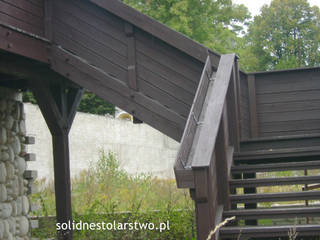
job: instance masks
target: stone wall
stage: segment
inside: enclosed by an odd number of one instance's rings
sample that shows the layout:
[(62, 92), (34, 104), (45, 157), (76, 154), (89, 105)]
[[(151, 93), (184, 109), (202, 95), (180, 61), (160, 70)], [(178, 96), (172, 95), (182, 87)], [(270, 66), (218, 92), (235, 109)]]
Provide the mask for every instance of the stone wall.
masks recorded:
[(31, 172), (26, 170), (27, 165), (26, 160), (29, 160), (31, 155), (27, 154), (26, 145), (30, 139), (26, 137), (25, 117), (21, 100), (21, 94), (5, 88), (0, 88), (0, 240), (25, 240), (30, 239), (31, 226), (35, 223), (28, 218), (30, 207), (28, 195), (30, 192), (30, 180), (34, 179), (29, 177)]
[[(70, 148), (71, 176), (75, 176), (83, 170), (86, 170), (91, 163), (94, 164), (98, 159), (101, 150), (114, 152), (120, 163), (121, 167), (131, 174), (142, 173), (150, 173), (161, 178), (174, 178), (173, 167), (179, 144), (146, 124), (134, 124), (130, 121), (126, 120), (115, 119), (109, 116), (100, 116), (84, 113), (77, 113), (69, 135), (70, 143)], [(28, 134), (35, 137), (36, 143), (29, 147), (29, 151), (37, 154), (37, 161), (29, 164), (30, 168), (38, 170), (38, 178), (44, 177), (48, 180), (53, 180), (53, 161), (51, 135), (42, 116), (38, 106), (26, 103), (25, 105), (26, 119), (26, 125)]]

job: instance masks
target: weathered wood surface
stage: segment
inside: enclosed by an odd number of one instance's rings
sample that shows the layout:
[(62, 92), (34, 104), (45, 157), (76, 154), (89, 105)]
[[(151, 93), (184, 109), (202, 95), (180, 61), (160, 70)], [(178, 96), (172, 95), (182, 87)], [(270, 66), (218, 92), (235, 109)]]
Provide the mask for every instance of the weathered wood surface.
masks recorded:
[(320, 68), (313, 68), (307, 69), (269, 73), (263, 73), (255, 74), (255, 78), (257, 103), (257, 114), (259, 125), (259, 136), (262, 137), (282, 135), (292, 135), (316, 133), (320, 133)]
[(47, 48), (50, 44), (46, 40), (23, 31), (22, 29), (18, 29), (12, 25), (8, 25), (0, 23), (0, 49), (3, 51), (21, 55), (35, 60), (43, 62), (48, 63), (48, 57)]
[[(81, 89), (68, 88), (62, 83), (56, 82), (52, 86), (49, 81), (42, 80), (44, 81), (32, 81), (32, 89), (35, 97), (39, 105), (40, 109), (52, 135), (52, 139), (54, 160), (54, 175), (56, 204), (56, 215), (57, 223), (65, 223), (72, 222), (71, 190), (70, 176), (69, 145), (68, 136), (76, 111), (81, 99), (82, 91)], [(59, 240), (71, 240), (73, 235), (72, 230), (57, 230)]]
[(234, 64), (235, 54), (229, 54), (223, 56), (220, 61), (219, 66), (216, 77), (216, 79), (213, 84), (212, 89), (207, 96), (206, 103), (207, 105), (203, 107), (202, 114), (203, 118), (199, 120), (202, 122), (198, 130), (198, 139), (194, 143), (192, 148), (194, 152), (188, 156), (193, 159), (188, 161), (192, 163), (192, 168), (197, 168), (206, 167), (210, 165), (212, 155), (216, 140), (225, 103), (228, 89)]
[(36, 35), (43, 36), (44, 34), (43, 8), (43, 4), (42, 1), (38, 1), (38, 3), (32, 1), (24, 0), (0, 0), (0, 22), (3, 24), (10, 25), (19, 28)]
[(213, 72), (212, 65), (208, 56), (201, 78), (194, 101), (191, 108), (180, 146), (175, 165), (175, 171), (178, 187), (186, 188), (190, 188), (196, 207), (197, 233), (198, 239), (207, 239), (208, 234), (217, 224), (216, 219), (221, 219), (221, 212), (217, 212), (219, 208), (227, 210), (231, 207), (229, 196), (229, 189), (228, 180), (230, 176), (230, 171), (232, 163), (234, 149), (239, 149), (240, 133), (239, 109), (237, 103), (239, 98), (238, 85), (239, 76), (237, 71), (236, 58), (235, 54), (229, 54), (221, 57), (217, 73)]

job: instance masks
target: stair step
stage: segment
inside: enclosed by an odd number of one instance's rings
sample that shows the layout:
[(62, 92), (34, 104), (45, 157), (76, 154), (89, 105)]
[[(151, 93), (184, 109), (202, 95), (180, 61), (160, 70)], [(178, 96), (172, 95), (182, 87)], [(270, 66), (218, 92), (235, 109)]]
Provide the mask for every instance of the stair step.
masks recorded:
[(305, 147), (301, 148), (297, 148), (275, 149), (266, 150), (250, 151), (242, 152), (235, 155), (234, 161), (235, 165), (242, 164), (251, 164), (268, 163), (291, 162), (305, 161), (320, 160), (320, 147)]
[(319, 200), (320, 198), (320, 191), (306, 191), (302, 192), (295, 192), (273, 193), (253, 194), (231, 195), (230, 196), (230, 201), (233, 203), (247, 203), (268, 202), (275, 202), (288, 201), (309, 200)]
[(307, 217), (319, 217), (320, 215), (320, 207), (300, 207), (298, 208), (278, 208), (272, 209), (274, 208), (266, 209), (247, 209), (235, 210), (225, 211), (223, 214), (224, 218), (235, 216), (237, 220), (238, 219), (265, 219), (286, 218)]
[(299, 226), (292, 225), (288, 225), (286, 226), (275, 226), (241, 227), (222, 227), (219, 232), (222, 239), (230, 238), (234, 238), (237, 239), (241, 234), (241, 239), (244, 237), (277, 237), (288, 236), (288, 232), (293, 229), (297, 232), (299, 237), (302, 236), (319, 236), (320, 232), (320, 225), (297, 225)]
[(291, 162), (287, 163), (267, 164), (260, 164), (250, 165), (248, 164), (244, 165), (232, 166), (231, 170), (232, 174), (248, 173), (263, 172), (285, 171), (295, 170), (314, 169), (320, 169), (320, 161), (307, 161), (303, 162)]
[(320, 176), (302, 176), (298, 177), (290, 177), (270, 178), (249, 179), (233, 179), (228, 182), (230, 182), (230, 186), (235, 188), (250, 187), (272, 186), (288, 185), (305, 184), (309, 184), (320, 183)]

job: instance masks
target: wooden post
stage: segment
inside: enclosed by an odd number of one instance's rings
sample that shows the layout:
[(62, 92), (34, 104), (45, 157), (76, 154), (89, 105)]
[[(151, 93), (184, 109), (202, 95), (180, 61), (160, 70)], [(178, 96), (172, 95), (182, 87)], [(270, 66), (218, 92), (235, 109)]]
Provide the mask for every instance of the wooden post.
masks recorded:
[(230, 210), (230, 202), (229, 197), (230, 191), (228, 181), (229, 181), (228, 164), (227, 150), (228, 144), (228, 120), (226, 108), (225, 106), (223, 113), (218, 134), (215, 148), (216, 158), (216, 170), (217, 182), (217, 186), (219, 186), (218, 193), (218, 203), (224, 206), (224, 210)]
[(251, 133), (251, 137), (254, 138), (258, 137), (259, 136), (258, 121), (257, 115), (256, 98), (255, 76), (255, 75), (250, 74), (252, 75), (248, 75), (248, 85), (249, 101), (250, 121)]
[[(48, 126), (52, 136), (53, 151), (54, 159), (54, 175), (56, 204), (56, 219), (59, 224), (72, 222), (71, 190), (70, 181), (69, 147), (68, 135), (79, 104), (81, 99), (82, 93), (82, 89), (70, 88), (66, 87), (65, 85), (58, 81), (53, 84), (42, 81), (34, 81), (33, 83), (32, 89), (43, 116)], [(72, 230), (57, 230), (58, 240), (72, 240)]]

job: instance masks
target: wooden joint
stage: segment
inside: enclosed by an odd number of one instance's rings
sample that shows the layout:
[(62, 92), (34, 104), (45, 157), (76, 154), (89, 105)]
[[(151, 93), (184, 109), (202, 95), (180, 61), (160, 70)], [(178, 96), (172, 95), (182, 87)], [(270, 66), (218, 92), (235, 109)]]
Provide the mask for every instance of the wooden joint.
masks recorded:
[(128, 73), (128, 86), (132, 89), (136, 91), (138, 90), (137, 82), (136, 63), (136, 46), (134, 34), (134, 28), (132, 24), (126, 23), (125, 24), (125, 33), (127, 37), (127, 59), (128, 67), (127, 65)]
[(124, 27), (125, 33), (127, 37), (133, 37), (134, 35), (134, 29), (133, 25), (129, 23), (125, 23)]
[(38, 172), (34, 170), (26, 170), (24, 173), (23, 177), (28, 180), (35, 180), (37, 178), (38, 174)]
[(28, 153), (24, 155), (24, 157), (25, 161), (36, 161), (36, 154), (32, 153)]
[(25, 139), (24, 143), (28, 145), (36, 144), (35, 143), (35, 137), (30, 136), (26, 136)]
[(38, 187), (36, 185), (32, 184), (30, 184), (27, 188), (27, 195), (29, 195), (33, 194), (38, 193)]

